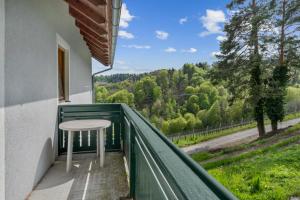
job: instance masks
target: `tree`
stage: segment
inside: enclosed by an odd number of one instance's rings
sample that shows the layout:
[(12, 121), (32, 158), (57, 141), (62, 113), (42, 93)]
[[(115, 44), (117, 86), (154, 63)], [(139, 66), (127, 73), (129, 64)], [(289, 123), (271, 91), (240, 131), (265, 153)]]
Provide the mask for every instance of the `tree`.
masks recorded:
[(240, 121), (243, 117), (243, 112), (244, 102), (240, 100), (239, 100), (235, 102), (230, 106), (229, 111), (230, 120), (233, 121)]
[(166, 120), (165, 119), (162, 123), (162, 125), (161, 129), (163, 133), (168, 134), (169, 134), (169, 122)]
[(194, 95), (191, 95), (188, 99), (186, 106), (187, 111), (191, 113), (196, 114), (199, 110), (200, 109), (198, 103), (199, 105), (199, 100), (198, 96)]
[(195, 66), (204, 70), (208, 70), (210, 66), (209, 65), (208, 63), (204, 62), (198, 62), (200, 63), (196, 63)]
[(165, 118), (169, 119), (167, 118), (174, 118), (176, 115), (176, 101), (173, 97), (173, 99), (169, 99), (167, 103), (165, 103), (165, 107), (164, 108), (166, 109), (163, 109), (163, 113), (165, 117)]
[(221, 121), (220, 108), (219, 101), (216, 101), (211, 107), (205, 114), (205, 116), (203, 120), (204, 124), (210, 126), (215, 126), (219, 125)]
[(142, 108), (144, 106), (148, 107), (148, 108), (150, 112), (150, 116), (152, 113), (152, 109), (151, 109), (154, 102), (161, 97), (161, 89), (157, 84), (155, 80), (155, 78), (147, 76), (146, 76), (136, 83), (134, 93), (135, 99), (136, 105), (137, 103), (138, 108)]
[[(162, 94), (167, 94), (167, 92), (169, 88), (169, 82), (168, 71), (166, 70), (160, 70), (158, 73), (156, 80), (158, 86), (160, 86), (162, 91)], [(165, 97), (166, 97), (166, 95), (162, 95)], [(166, 100), (166, 98), (163, 99)]]
[(194, 114), (190, 113), (186, 113), (184, 116), (184, 117), (186, 121), (187, 122), (186, 127), (187, 130), (191, 130), (195, 128), (197, 122), (195, 117)]
[[(288, 78), (289, 70), (289, 64), (293, 63), (295, 59), (298, 63), (300, 61), (299, 57), (291, 56), (297, 54), (297, 48), (299, 48), (300, 16), (300, 4), (299, 0), (271, 0), (270, 7), (272, 10), (272, 18), (275, 30), (281, 30), (276, 35), (276, 32), (269, 36), (269, 40), (271, 45), (277, 47), (278, 51), (278, 55), (275, 55), (277, 62), (275, 62), (275, 67), (273, 70), (272, 76), (269, 81), (268, 90), (268, 96), (266, 99), (266, 110), (267, 114), (271, 121), (272, 128), (273, 132), (277, 130), (278, 122), (284, 119), (284, 109), (286, 90), (289, 77)], [(287, 61), (287, 56), (289, 58)]]
[(188, 63), (184, 64), (182, 69), (183, 73), (187, 75), (188, 85), (192, 84), (191, 83), (192, 78), (195, 71), (195, 66), (192, 64), (186, 64)]
[(239, 11), (234, 13), (229, 22), (225, 26), (224, 30), (226, 33), (226, 40), (221, 43), (221, 54), (217, 56), (219, 60), (218, 66), (220, 74), (227, 82), (231, 92), (235, 95), (242, 94), (247, 91), (251, 100), (254, 110), (254, 117), (257, 123), (257, 128), (261, 137), (265, 134), (264, 119), (264, 106), (265, 102), (264, 93), (264, 73), (262, 65), (262, 57), (260, 53), (263, 48), (261, 42), (262, 38), (260, 37), (264, 31), (263, 26), (268, 20), (269, 15), (268, 14), (266, 4), (264, 0), (251, 0), (250, 3), (245, 0), (233, 0), (228, 4), (228, 8), (233, 11), (237, 10)]
[(180, 117), (170, 120), (169, 125), (169, 133), (173, 134), (184, 130), (186, 127), (187, 123), (185, 119), (185, 118), (182, 117), (182, 116), (178, 116)]
[(158, 99), (153, 103), (152, 110), (152, 114), (155, 115), (159, 116), (162, 112), (163, 108), (162, 110), (162, 103), (160, 99)]
[(173, 85), (174, 96), (175, 94), (177, 103), (181, 105), (184, 101), (184, 96), (181, 94), (184, 94), (184, 90), (186, 87), (188, 82), (187, 79), (188, 79), (186, 74), (184, 74), (181, 70), (178, 70), (174, 71), (172, 79)]
[(106, 100), (108, 96), (108, 92), (106, 88), (107, 87), (101, 86), (96, 86), (96, 102), (102, 103), (106, 102)]
[(128, 105), (133, 107), (134, 105), (134, 96), (131, 92), (130, 94), (127, 90), (121, 90), (113, 94), (107, 98), (107, 101), (111, 103), (123, 103), (128, 104)]
[(206, 81), (207, 82), (203, 82), (198, 88), (197, 92), (200, 96), (201, 95), (200, 100), (201, 102), (202, 98), (201, 100), (202, 95), (201, 94), (205, 94), (207, 96), (209, 105), (210, 107), (218, 98), (218, 92), (217, 88), (214, 87), (210, 82)]

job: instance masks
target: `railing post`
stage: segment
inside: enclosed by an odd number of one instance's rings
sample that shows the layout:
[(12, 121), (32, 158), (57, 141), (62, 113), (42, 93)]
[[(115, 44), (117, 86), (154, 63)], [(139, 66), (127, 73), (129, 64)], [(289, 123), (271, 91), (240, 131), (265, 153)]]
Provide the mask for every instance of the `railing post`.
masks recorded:
[(130, 177), (130, 197), (133, 198), (135, 197), (135, 185), (136, 179), (135, 174), (136, 168), (135, 164), (136, 165), (135, 148), (135, 131), (133, 126), (130, 122), (130, 172), (129, 173)]

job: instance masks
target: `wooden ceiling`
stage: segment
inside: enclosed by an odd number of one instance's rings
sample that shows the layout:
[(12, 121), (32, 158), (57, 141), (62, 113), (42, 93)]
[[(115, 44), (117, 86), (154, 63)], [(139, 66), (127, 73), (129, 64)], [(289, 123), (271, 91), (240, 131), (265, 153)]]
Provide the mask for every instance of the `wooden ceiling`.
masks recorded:
[(91, 52), (91, 55), (97, 60), (103, 64), (107, 66), (112, 64), (112, 0), (65, 0), (69, 5), (69, 14), (75, 18), (75, 24), (80, 30), (80, 32), (83, 38)]

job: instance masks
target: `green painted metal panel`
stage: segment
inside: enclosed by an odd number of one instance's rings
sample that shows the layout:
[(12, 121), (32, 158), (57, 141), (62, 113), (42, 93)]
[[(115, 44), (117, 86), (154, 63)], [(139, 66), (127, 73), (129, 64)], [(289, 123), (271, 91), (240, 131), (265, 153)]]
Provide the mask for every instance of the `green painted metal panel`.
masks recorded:
[[(112, 127), (109, 127), (106, 131), (105, 151), (121, 151), (121, 132), (120, 125), (123, 120), (121, 117), (121, 108), (120, 104), (84, 104), (82, 105), (67, 105), (59, 106), (59, 123), (66, 121), (72, 120), (95, 119), (106, 119), (112, 121)], [(91, 131), (89, 135), (87, 132), (83, 132), (80, 136), (80, 132), (75, 132), (74, 136), (73, 151), (74, 153), (87, 152), (96, 152), (96, 131)], [(67, 134), (62, 132), (61, 130), (58, 130), (59, 137), (58, 135), (59, 154), (66, 153), (67, 147)]]
[[(232, 194), (216, 181), (201, 167), (179, 149), (154, 127), (142, 115), (123, 104), (93, 104), (89, 105), (68, 105), (59, 107), (59, 122), (77, 119), (108, 119), (112, 121), (112, 126), (107, 129), (106, 142), (106, 150), (112, 151), (116, 150), (118, 151), (123, 150), (129, 167), (130, 196), (137, 200), (142, 199), (156, 200), (157, 199), (185, 199), (194, 200), (203, 199), (212, 200), (219, 199), (230, 200), (237, 199)], [(97, 133), (91, 133), (91, 139), (87, 138), (87, 134), (77, 134), (74, 139), (74, 151), (81, 152), (87, 151), (90, 152), (96, 150), (95, 139)], [(59, 132), (59, 149), (62, 154), (66, 149), (67, 136)]]
[[(152, 197), (153, 193), (158, 193), (157, 186), (159, 185), (164, 194), (164, 197), (168, 199), (208, 199), (206, 200), (222, 199), (226, 200), (237, 199), (232, 194), (216, 181), (201, 167), (186, 155), (161, 134), (160, 131), (155, 128), (145, 119), (138, 113), (129, 108), (127, 105), (122, 105), (124, 114), (134, 128), (135, 130), (135, 138), (143, 142), (142, 148), (145, 148), (144, 152), (149, 152), (141, 157), (141, 148), (136, 148), (137, 142), (134, 147), (136, 159), (131, 159), (131, 165), (136, 166), (130, 168), (130, 173), (135, 175), (133, 181), (130, 186), (135, 188), (131, 194), (136, 199), (144, 199), (144, 194), (148, 194), (147, 199)], [(148, 175), (147, 180), (139, 180), (139, 176), (144, 173)], [(159, 182), (153, 182), (154, 176), (163, 178), (158, 178)], [(147, 158), (153, 162), (144, 162)], [(139, 165), (145, 165), (139, 169)], [(152, 174), (148, 172), (152, 168)], [(144, 182), (149, 181), (153, 184), (146, 183)]]

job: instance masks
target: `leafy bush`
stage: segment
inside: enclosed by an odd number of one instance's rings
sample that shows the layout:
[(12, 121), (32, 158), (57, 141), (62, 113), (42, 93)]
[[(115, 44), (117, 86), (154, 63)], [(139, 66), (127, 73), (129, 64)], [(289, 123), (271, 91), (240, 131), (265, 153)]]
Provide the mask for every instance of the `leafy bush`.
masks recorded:
[(130, 94), (127, 90), (121, 90), (117, 92), (107, 98), (107, 101), (111, 103), (125, 103), (129, 105), (130, 106), (134, 106), (134, 96), (131, 92)]
[(195, 116), (191, 113), (187, 113), (184, 115), (184, 119), (185, 119), (187, 123), (186, 125), (186, 129), (191, 130), (194, 128), (195, 128), (197, 120), (196, 122), (196, 120)]
[(164, 121), (163, 120), (161, 129), (163, 133), (168, 134), (169, 134), (169, 122), (168, 121)]
[(183, 131), (186, 127), (187, 126), (187, 122), (181, 115), (180, 117), (170, 120), (169, 125), (169, 133), (175, 133)]

